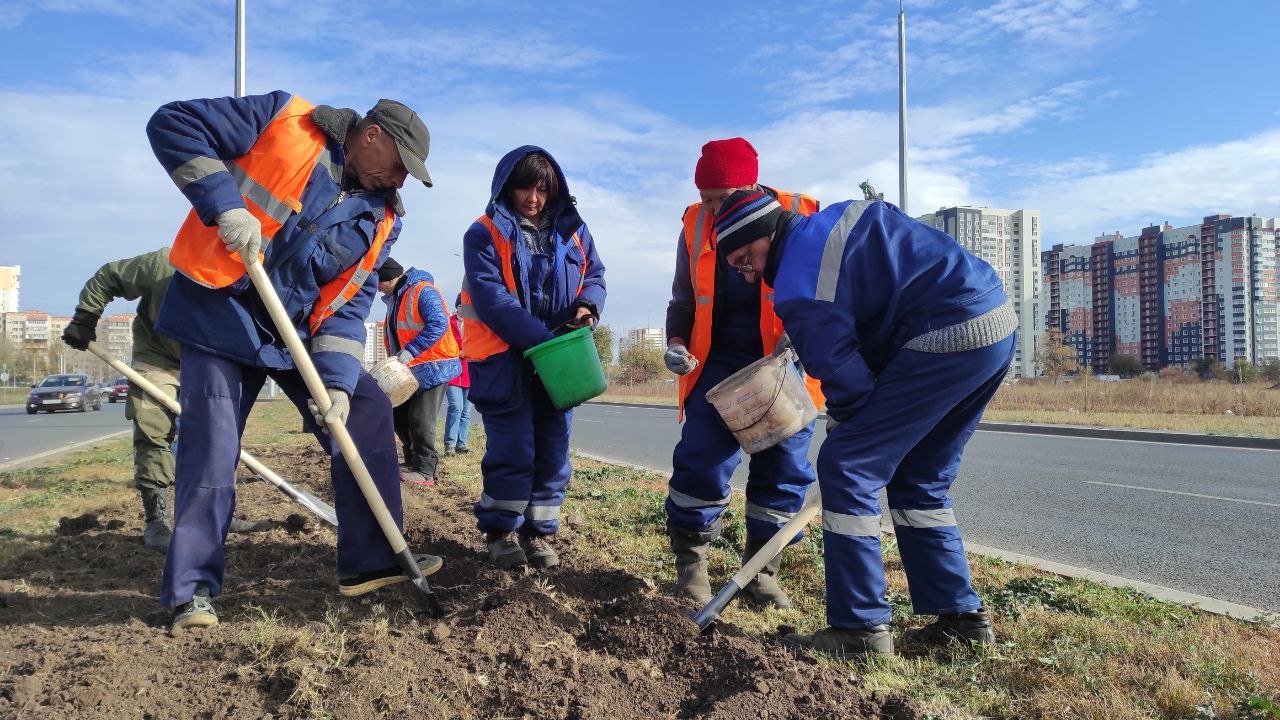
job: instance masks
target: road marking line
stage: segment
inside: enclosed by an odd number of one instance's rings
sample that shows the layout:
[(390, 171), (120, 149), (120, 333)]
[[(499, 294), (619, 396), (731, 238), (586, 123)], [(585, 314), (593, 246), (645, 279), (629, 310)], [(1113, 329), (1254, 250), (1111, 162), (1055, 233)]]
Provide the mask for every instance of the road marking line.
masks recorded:
[(1223, 501), (1280, 508), (1280, 503), (1272, 503), (1260, 501), (1222, 497), (1203, 494), (1169, 490), (1142, 486), (1094, 481), (1083, 481), (1087, 484), (1106, 486), (1155, 492)]

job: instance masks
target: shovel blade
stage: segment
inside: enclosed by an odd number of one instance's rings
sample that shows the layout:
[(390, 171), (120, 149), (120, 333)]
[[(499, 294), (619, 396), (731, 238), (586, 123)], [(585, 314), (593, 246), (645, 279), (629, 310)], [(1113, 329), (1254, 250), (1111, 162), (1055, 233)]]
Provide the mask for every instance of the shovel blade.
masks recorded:
[(304, 490), (298, 490), (298, 502), (314, 514), (334, 527), (338, 527), (338, 522), (335, 509), (314, 495)]
[(411, 551), (407, 547), (397, 555), (397, 561), (417, 592), (419, 600), (423, 606), (432, 617), (443, 617), (445, 613), (442, 605), (432, 590), (425, 576), (423, 576)]

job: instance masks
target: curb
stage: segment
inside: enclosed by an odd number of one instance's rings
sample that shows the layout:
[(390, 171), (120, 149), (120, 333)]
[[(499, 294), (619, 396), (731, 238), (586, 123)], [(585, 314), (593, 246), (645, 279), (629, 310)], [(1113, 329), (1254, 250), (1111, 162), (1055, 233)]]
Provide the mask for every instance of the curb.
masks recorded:
[(5, 472), (14, 469), (42, 460), (73, 451), (132, 433), (132, 428), (115, 432), (39, 453), (23, 458), (5, 463), (0, 465), (0, 472)]
[[(1111, 587), (1131, 589), (1160, 600), (1252, 623), (1273, 623), (1280, 614), (1252, 607), (1186, 592), (1155, 584), (1091, 570), (987, 546), (965, 542), (966, 553), (993, 558), (1016, 564), (1031, 566), (1039, 570), (1063, 577), (1085, 579)], [(653, 468), (614, 460), (602, 456), (573, 450), (577, 457), (656, 475), (662, 477), (664, 473)], [(882, 525), (882, 532), (888, 534), (894, 533), (891, 525)], [(742, 491), (736, 487), (731, 490), (736, 493)]]
[(964, 547), (968, 552), (1017, 564), (1028, 565), (1043, 571), (1064, 577), (1085, 579), (1113, 587), (1132, 589), (1160, 600), (1246, 621), (1260, 623), (1273, 621), (1280, 614), (1239, 604), (1186, 592), (1163, 586), (1037, 558), (1013, 552), (966, 542)]
[[(1091, 426), (1080, 426), (1045, 424), (989, 422), (983, 421), (977, 427), (981, 431), (1138, 442), (1176, 444), (1226, 448), (1280, 451), (1280, 438), (1219, 435), (1211, 435), (1172, 431), (1106, 428)], [(608, 401), (592, 401), (586, 404), (594, 405), (664, 410), (673, 410), (676, 406), (670, 405)], [(825, 414), (819, 416), (819, 420), (828, 418)]]

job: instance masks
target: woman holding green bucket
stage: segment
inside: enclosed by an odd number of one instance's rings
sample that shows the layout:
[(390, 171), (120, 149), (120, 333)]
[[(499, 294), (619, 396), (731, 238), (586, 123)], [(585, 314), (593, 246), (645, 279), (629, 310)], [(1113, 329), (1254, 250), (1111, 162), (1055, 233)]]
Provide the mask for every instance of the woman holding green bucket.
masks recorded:
[[(489, 201), (484, 214), (469, 229), (464, 238), (465, 280), (458, 312), (466, 324), (461, 355), (470, 362), (471, 400), (482, 417), (489, 440), (482, 463), (483, 492), (474, 509), (492, 562), (502, 569), (526, 565), (543, 568), (559, 564), (553, 541), (566, 488), (570, 478), (569, 444), (572, 410), (560, 409), (586, 398), (550, 397), (546, 385), (564, 391), (564, 369), (574, 367), (576, 338), (566, 338), (533, 353), (545, 376), (536, 373), (524, 354), (568, 331), (593, 326), (605, 302), (604, 269), (592, 238), (568, 191), (563, 172), (549, 153), (535, 146), (522, 146), (505, 155), (496, 167)], [(567, 352), (570, 363), (559, 362)], [(569, 387), (569, 394), (585, 389)]]

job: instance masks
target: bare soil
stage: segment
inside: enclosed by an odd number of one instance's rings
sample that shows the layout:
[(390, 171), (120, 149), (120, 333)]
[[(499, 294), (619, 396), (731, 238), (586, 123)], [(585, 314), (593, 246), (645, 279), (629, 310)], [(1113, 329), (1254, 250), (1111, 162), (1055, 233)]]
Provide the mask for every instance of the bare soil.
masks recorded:
[[(338, 597), (333, 562), (334, 531), (263, 482), (245, 482), (239, 492), (241, 515), (278, 521), (268, 532), (230, 536), (225, 591), (216, 601), (221, 626), (170, 636), (165, 629), (170, 613), (156, 602), (163, 557), (142, 547), (140, 507), (124, 503), (69, 520), (38, 549), (0, 564), (0, 718), (162, 718), (373, 717), (420, 718), (917, 718), (920, 711), (906, 700), (869, 694), (856, 678), (857, 666), (792, 656), (773, 639), (758, 640), (727, 624), (702, 637), (685, 617), (686, 607), (650, 581), (590, 559), (586, 547), (590, 521), (563, 528), (558, 545), (563, 565), (550, 571), (497, 571), (486, 566), (471, 510), (473, 494), (448, 481), (447, 470), (436, 488), (404, 487), (407, 537), (415, 550), (444, 556), (444, 568), (430, 579), (450, 614), (439, 620), (428, 617), (403, 584), (351, 601)], [(318, 451), (253, 449), (254, 454), (298, 485), (331, 501), (326, 461)]]

